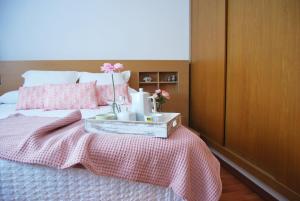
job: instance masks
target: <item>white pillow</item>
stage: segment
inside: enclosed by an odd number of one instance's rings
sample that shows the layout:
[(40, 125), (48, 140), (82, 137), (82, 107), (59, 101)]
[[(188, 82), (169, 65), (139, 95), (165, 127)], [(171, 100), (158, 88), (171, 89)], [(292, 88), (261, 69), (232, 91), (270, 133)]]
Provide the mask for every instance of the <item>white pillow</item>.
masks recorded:
[(137, 90), (134, 89), (130, 87), (128, 87), (128, 92), (129, 94), (136, 93), (137, 93)]
[(27, 87), (34, 86), (49, 84), (67, 84), (76, 83), (79, 77), (79, 72), (73, 71), (42, 71), (30, 70), (25, 72), (22, 76), (25, 80), (23, 86)]
[[(80, 72), (79, 83), (84, 83), (94, 81), (96, 80), (97, 81), (97, 85), (107, 85), (112, 84), (112, 81), (111, 74), (107, 73), (94, 73), (84, 72)], [(117, 84), (124, 84), (128, 82), (130, 78), (130, 71), (124, 71), (120, 73), (113, 73), (114, 77), (114, 83)]]
[(18, 92), (17, 90), (15, 91), (10, 91), (5, 93), (1, 96), (0, 97), (0, 103), (9, 104), (13, 104), (17, 103), (18, 99)]

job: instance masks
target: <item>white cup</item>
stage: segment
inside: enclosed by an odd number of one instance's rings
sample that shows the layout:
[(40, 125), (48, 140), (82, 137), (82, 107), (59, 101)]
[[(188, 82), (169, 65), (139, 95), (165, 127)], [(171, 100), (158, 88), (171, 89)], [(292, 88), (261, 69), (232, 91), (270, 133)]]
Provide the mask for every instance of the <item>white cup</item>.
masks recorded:
[(131, 112), (125, 111), (127, 112), (123, 112), (117, 113), (117, 117), (119, 121), (136, 121), (136, 114)]

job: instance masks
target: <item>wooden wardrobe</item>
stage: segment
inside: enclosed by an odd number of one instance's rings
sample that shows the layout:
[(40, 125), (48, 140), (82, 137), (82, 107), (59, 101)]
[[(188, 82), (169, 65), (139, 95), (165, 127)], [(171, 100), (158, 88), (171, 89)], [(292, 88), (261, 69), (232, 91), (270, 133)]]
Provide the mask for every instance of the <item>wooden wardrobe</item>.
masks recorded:
[(192, 0), (192, 52), (191, 75), (191, 127), (201, 132), (203, 137), (210, 145), (255, 176), (291, 200), (300, 200), (300, 0)]

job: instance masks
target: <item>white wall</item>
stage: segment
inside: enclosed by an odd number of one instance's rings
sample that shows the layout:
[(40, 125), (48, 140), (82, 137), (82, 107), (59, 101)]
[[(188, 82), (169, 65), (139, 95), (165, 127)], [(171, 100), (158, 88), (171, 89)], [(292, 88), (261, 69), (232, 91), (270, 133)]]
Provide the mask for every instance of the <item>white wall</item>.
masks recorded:
[(79, 60), (100, 59), (107, 60), (111, 59), (138, 60), (148, 59), (159, 60), (189, 60), (189, 0), (0, 0), (0, 60)]

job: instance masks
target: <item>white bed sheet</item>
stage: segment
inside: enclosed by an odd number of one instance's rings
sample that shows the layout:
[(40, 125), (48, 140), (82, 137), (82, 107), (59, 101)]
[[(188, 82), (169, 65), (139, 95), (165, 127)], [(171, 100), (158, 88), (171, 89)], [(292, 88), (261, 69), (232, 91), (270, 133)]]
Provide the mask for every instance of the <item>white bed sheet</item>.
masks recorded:
[[(16, 110), (16, 104), (0, 104), (0, 119), (6, 118), (10, 115), (18, 113), (22, 114), (26, 116), (33, 116), (52, 117), (62, 117), (66, 116), (75, 110), (45, 110), (41, 109), (21, 110)], [(82, 117), (84, 119), (92, 117), (98, 114), (101, 114), (113, 111), (111, 106), (101, 106), (101, 107), (94, 109), (81, 109)], [(123, 105), (122, 104), (121, 109), (124, 109), (128, 106)]]
[[(71, 200), (94, 201), (98, 200), (103, 201), (117, 200), (124, 201), (137, 201), (141, 200), (158, 201), (184, 201), (174, 193), (171, 189), (143, 183), (129, 181), (111, 177), (96, 176), (85, 169), (71, 168), (63, 170), (59, 170), (44, 166), (26, 164), (0, 159), (0, 200), (13, 200), (40, 201), (47, 200), (51, 201), (58, 200), (64, 201)], [(65, 116), (75, 110), (59, 110), (45, 111), (41, 109), (27, 110), (16, 110), (16, 104), (0, 104), (0, 119), (6, 118), (10, 115), (18, 113), (28, 116), (59, 117)], [(111, 106), (101, 106), (100, 108), (94, 109), (81, 109), (82, 118), (88, 118), (103, 113), (112, 111)], [(123, 110), (127, 106), (122, 106)]]

